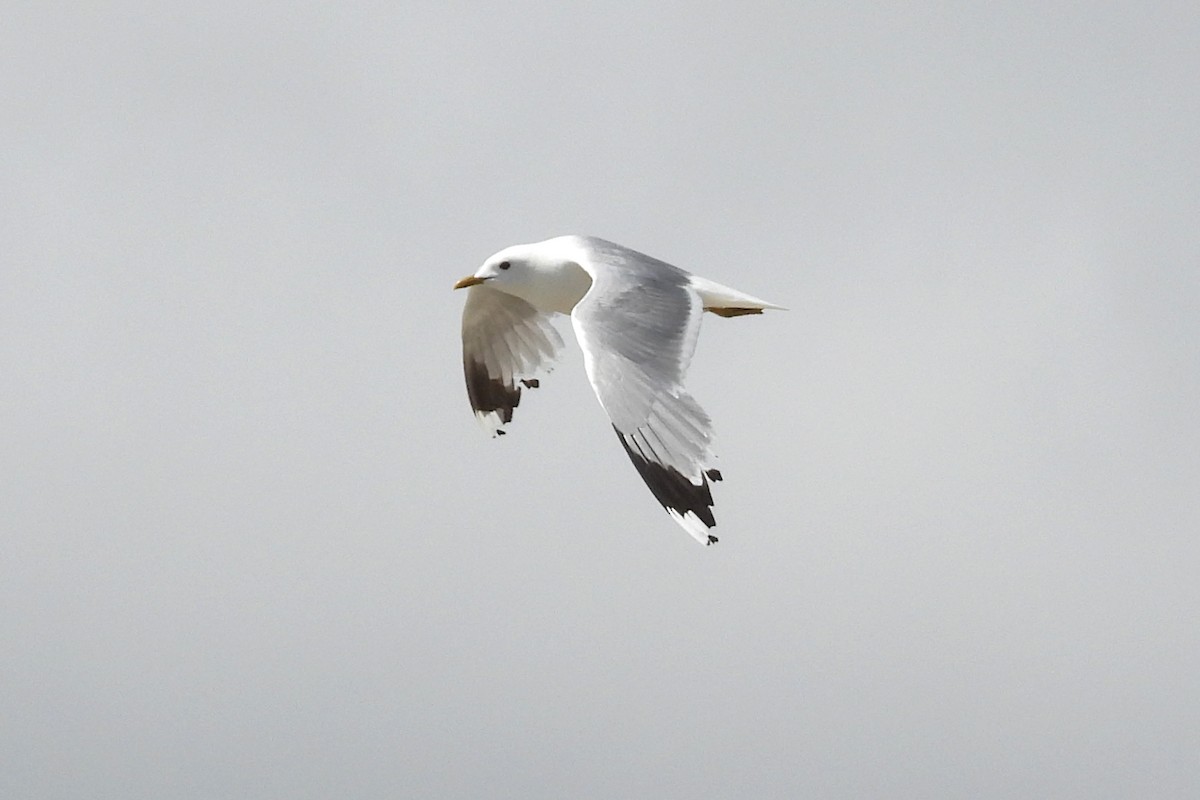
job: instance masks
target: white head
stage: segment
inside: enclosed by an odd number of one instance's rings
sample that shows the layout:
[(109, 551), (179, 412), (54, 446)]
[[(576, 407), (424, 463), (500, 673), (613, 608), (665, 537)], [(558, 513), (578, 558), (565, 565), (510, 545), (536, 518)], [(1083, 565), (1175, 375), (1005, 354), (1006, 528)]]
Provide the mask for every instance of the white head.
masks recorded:
[(582, 253), (570, 244), (575, 237), (560, 237), (535, 244), (515, 245), (504, 249), (489, 257), (474, 274), (460, 280), (454, 285), (455, 289), (482, 285), (523, 299), (539, 310), (569, 313), (591, 284), (591, 278), (580, 265)]

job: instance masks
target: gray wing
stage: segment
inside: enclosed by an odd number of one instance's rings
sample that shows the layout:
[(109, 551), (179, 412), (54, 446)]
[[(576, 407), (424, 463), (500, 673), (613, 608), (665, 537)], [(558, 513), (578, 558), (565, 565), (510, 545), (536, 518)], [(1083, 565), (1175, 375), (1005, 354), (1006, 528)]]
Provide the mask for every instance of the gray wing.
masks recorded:
[(521, 397), (522, 387), (535, 388), (540, 384), (536, 374), (549, 368), (564, 343), (550, 321), (550, 316), (538, 311), (523, 300), (482, 285), (469, 288), (462, 319), (463, 364), (468, 395), (471, 406), (480, 422), (494, 435), (503, 435), (503, 424), (510, 422)]
[(720, 472), (713, 468), (711, 419), (681, 385), (695, 347), (703, 307), (699, 296), (690, 286), (688, 274), (638, 253), (604, 243), (605, 249), (591, 252), (592, 259), (581, 266), (593, 277), (592, 287), (572, 312), (572, 322), (584, 354), (588, 377), (622, 444), (644, 481), (669, 514), (697, 540), (708, 545), (717, 539), (708, 532), (715, 526), (709, 480), (721, 480)]

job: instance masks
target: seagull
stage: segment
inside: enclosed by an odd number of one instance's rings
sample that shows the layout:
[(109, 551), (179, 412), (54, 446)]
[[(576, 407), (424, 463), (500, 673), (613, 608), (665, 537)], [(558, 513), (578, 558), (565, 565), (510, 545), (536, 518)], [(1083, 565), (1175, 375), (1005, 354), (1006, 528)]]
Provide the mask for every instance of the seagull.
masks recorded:
[(713, 465), (711, 419), (683, 387), (684, 375), (694, 352), (703, 311), (731, 318), (782, 307), (692, 274), (635, 250), (595, 237), (570, 235), (508, 247), (490, 256), (475, 273), (454, 283), (454, 289), (469, 289), (462, 317), (463, 364), (469, 401), (477, 418), (493, 436), (504, 434), (524, 389), (538, 388), (540, 379), (564, 344), (552, 321), (557, 315), (569, 315), (584, 358), (587, 376), (626, 453), (658, 502), (698, 542), (709, 545), (717, 541), (710, 483), (723, 478)]

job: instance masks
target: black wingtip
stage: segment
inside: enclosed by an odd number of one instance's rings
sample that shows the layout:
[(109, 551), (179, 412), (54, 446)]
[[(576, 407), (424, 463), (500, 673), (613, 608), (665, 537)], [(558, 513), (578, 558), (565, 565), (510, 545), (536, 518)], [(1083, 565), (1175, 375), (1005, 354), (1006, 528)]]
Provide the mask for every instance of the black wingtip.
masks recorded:
[(501, 424), (511, 422), (514, 409), (520, 404), (521, 388), (507, 385), (500, 379), (491, 377), (483, 363), (464, 359), (464, 370), (469, 399), (473, 410), (480, 413), (494, 412), (498, 415)]
[[(716, 521), (711, 509), (713, 501), (708, 481), (709, 473), (715, 472), (717, 476), (714, 480), (720, 480), (720, 473), (712, 469), (702, 474), (700, 484), (695, 484), (677, 470), (648, 460), (639, 452), (631, 447), (624, 434), (614, 426), (614, 431), (638, 472), (653, 494), (663, 507), (676, 513), (681, 517), (691, 512), (709, 528), (715, 527)], [(709, 545), (717, 538), (709, 535)]]

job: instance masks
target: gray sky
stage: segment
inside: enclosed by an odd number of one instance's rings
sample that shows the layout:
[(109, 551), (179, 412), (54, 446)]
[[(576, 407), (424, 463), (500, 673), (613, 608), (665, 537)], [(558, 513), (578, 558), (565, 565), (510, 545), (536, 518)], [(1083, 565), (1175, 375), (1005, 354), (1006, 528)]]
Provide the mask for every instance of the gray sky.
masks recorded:
[[(6, 8), (0, 34), (0, 649), (0, 795), (13, 798), (422, 797), (1179, 797), (1200, 791), (1200, 422), (1200, 12), (1186, 2), (887, 9), (834, 3), (781, 12), (776, 4), (341, 4), (51, 5)], [(449, 288), (501, 246), (565, 233), (602, 235), (792, 309), (752, 319), (706, 319), (689, 385), (716, 421), (724, 480), (717, 493), (718, 547), (700, 548), (661, 511), (621, 451), (586, 382), (574, 343), (552, 378), (526, 397), (508, 437), (487, 440), (470, 415), (458, 362), (461, 297)]]

